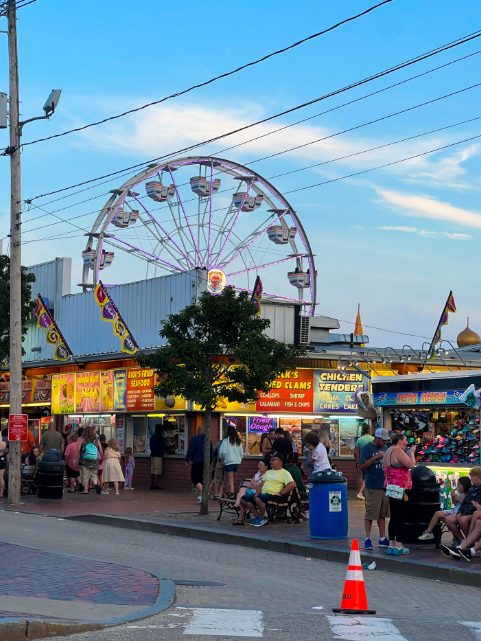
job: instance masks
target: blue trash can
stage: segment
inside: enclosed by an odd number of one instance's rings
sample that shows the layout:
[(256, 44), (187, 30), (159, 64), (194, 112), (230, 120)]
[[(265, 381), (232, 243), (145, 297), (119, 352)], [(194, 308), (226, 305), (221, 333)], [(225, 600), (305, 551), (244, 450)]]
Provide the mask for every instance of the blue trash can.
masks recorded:
[(339, 539), (346, 538), (348, 533), (347, 480), (343, 475), (333, 470), (327, 470), (322, 472), (314, 473), (309, 479), (309, 521), (310, 539)]

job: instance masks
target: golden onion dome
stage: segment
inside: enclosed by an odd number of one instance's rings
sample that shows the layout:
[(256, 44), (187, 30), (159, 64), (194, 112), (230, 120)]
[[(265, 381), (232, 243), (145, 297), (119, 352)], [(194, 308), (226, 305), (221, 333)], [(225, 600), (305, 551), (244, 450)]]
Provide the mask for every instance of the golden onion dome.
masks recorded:
[(466, 327), (457, 337), (457, 344), (459, 348), (477, 345), (481, 343), (481, 338), (479, 334), (469, 328), (469, 318), (468, 318)]

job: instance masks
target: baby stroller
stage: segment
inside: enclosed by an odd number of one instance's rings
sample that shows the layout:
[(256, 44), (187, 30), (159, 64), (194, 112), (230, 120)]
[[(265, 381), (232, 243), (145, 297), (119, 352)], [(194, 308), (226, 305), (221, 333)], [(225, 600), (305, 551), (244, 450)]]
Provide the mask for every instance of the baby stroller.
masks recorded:
[(37, 465), (32, 465), (22, 464), (21, 483), (21, 494), (24, 495), (32, 494), (32, 495), (37, 493), (36, 475), (37, 469)]

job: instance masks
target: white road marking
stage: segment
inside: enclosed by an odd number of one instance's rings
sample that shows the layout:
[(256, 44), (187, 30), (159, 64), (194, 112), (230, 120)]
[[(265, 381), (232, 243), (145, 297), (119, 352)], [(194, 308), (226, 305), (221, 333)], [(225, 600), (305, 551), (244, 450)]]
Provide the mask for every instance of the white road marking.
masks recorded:
[(345, 641), (406, 641), (405, 637), (401, 635), (390, 619), (364, 616), (343, 616), (327, 616), (332, 631), (338, 639)]
[(481, 641), (481, 622), (465, 622), (459, 621), (460, 624), (469, 628), (472, 629), (474, 635), (477, 641)]
[(314, 606), (310, 609), (317, 610), (323, 610), (324, 608), (324, 606), (320, 605), (318, 606)]
[(191, 620), (185, 629), (183, 634), (188, 635), (227, 636), (261, 638), (263, 633), (263, 616), (261, 611), (252, 610), (219, 609), (205, 608), (192, 609), (193, 615)]

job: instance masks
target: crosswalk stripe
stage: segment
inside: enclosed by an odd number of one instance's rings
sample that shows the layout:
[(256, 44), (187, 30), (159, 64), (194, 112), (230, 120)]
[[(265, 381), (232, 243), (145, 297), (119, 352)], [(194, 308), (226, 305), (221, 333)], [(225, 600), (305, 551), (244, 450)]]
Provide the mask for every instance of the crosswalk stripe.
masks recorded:
[(262, 638), (263, 634), (263, 615), (261, 611), (253, 610), (218, 609), (207, 608), (198, 608), (192, 610), (192, 618), (184, 630), (184, 635), (199, 635), (222, 636), (243, 637)]
[(363, 641), (375, 639), (378, 641), (406, 641), (405, 637), (401, 635), (390, 619), (364, 616), (327, 616), (331, 629), (338, 639), (345, 641)]
[(469, 628), (473, 631), (473, 633), (475, 636), (476, 640), (481, 641), (481, 622), (465, 622), (459, 621), (460, 624)]

